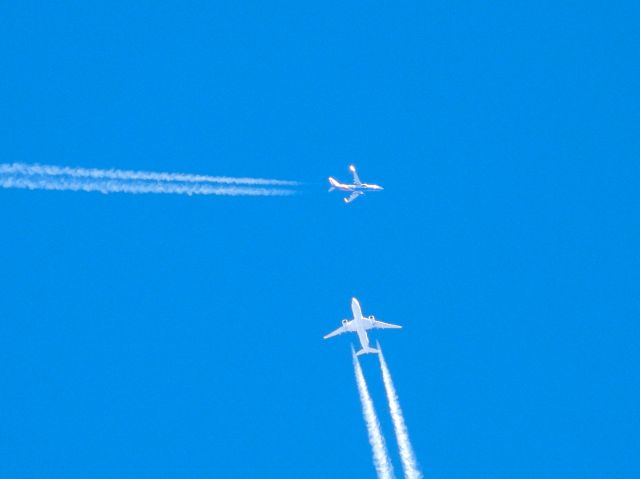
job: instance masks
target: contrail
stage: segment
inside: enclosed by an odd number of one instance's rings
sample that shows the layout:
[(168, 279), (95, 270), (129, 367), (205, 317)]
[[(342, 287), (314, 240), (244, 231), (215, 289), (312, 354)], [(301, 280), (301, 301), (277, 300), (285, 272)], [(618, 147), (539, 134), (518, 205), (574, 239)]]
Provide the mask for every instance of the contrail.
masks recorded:
[(394, 479), (393, 467), (389, 458), (384, 439), (381, 432), (380, 426), (368, 388), (358, 359), (352, 346), (353, 362), (356, 380), (363, 411), (363, 415), (365, 420), (370, 443), (373, 455), (374, 465), (379, 479)]
[(15, 188), (35, 190), (80, 191), (90, 192), (143, 194), (148, 193), (165, 194), (200, 195), (249, 196), (288, 196), (294, 194), (293, 190), (263, 188), (247, 186), (218, 185), (207, 183), (150, 182), (144, 182), (127, 180), (88, 180), (50, 176), (5, 176), (0, 173), (0, 188)]
[(11, 163), (13, 164), (0, 164), (0, 175), (51, 176), (65, 176), (77, 178), (149, 181), (165, 181), (191, 183), (212, 183), (242, 185), (285, 186), (295, 186), (300, 184), (294, 181), (256, 178), (199, 175), (179, 173), (151, 172), (126, 170), (65, 167), (35, 164)]
[(377, 343), (378, 354), (385, 388), (388, 400), (390, 412), (399, 448), (401, 460), (405, 478), (410, 479), (419, 479), (423, 477), (419, 469), (409, 437), (403, 414), (393, 382), (381, 349), (379, 343)]

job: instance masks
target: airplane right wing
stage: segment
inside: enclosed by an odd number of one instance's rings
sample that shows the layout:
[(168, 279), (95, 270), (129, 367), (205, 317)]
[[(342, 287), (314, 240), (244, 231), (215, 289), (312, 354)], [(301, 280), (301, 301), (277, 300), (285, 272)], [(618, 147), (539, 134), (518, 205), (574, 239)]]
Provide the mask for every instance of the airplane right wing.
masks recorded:
[(324, 336), (323, 339), (327, 339), (338, 335), (348, 331), (348, 329), (344, 326), (342, 326), (332, 332)]
[(359, 191), (353, 191), (349, 197), (348, 198), (344, 198), (345, 203), (349, 203), (353, 201), (358, 197), (362, 195), (363, 193)]
[(389, 323), (381, 322), (383, 321), (374, 320), (373, 327), (373, 328), (386, 329), (400, 329), (403, 327), (402, 326)]

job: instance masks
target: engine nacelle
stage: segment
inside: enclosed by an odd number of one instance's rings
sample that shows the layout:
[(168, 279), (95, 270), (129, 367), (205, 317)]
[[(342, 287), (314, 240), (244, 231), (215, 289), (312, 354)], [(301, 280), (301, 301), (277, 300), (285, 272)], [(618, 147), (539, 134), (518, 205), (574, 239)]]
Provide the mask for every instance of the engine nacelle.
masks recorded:
[(345, 326), (347, 326), (349, 322), (347, 319), (343, 319), (342, 321), (342, 325)]

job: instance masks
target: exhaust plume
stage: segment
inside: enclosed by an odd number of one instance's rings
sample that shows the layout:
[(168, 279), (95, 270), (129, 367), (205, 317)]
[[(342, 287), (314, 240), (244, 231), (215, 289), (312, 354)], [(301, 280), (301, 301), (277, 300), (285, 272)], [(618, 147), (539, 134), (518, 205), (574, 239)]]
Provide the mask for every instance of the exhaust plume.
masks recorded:
[(111, 193), (120, 193), (143, 194), (147, 193), (164, 194), (206, 195), (245, 196), (285, 196), (293, 194), (291, 190), (273, 189), (205, 184), (186, 184), (166, 182), (156, 183), (141, 183), (121, 181), (80, 181), (71, 179), (55, 178), (5, 177), (0, 177), (0, 187), (5, 188), (15, 188), (35, 190), (76, 191)]
[(380, 426), (361, 366), (352, 346), (353, 362), (357, 386), (362, 406), (363, 414), (367, 429), (370, 444), (372, 449), (374, 465), (379, 479), (394, 479), (393, 467), (389, 458), (384, 439), (381, 432)]
[(419, 469), (409, 437), (408, 432), (397, 394), (388, 368), (381, 349), (379, 343), (377, 343), (378, 354), (381, 368), (384, 385), (389, 405), (390, 413), (399, 448), (400, 456), (404, 474), (406, 479), (421, 479), (423, 476)]
[(293, 186), (300, 185), (294, 181), (256, 178), (216, 176), (177, 173), (151, 172), (127, 170), (65, 167), (35, 164), (12, 163), (14, 164), (0, 164), (0, 175), (51, 176), (65, 176), (77, 178), (103, 179), (141, 181), (159, 181), (193, 183), (210, 183), (248, 185)]
[(293, 185), (298, 183), (285, 181), (245, 178), (215, 177), (209, 176), (146, 172), (122, 170), (105, 170), (36, 165), (16, 164), (0, 164), (0, 187), (39, 190), (78, 191), (109, 193), (120, 193), (143, 194), (148, 193), (165, 194), (201, 195), (250, 196), (286, 196), (294, 194), (293, 190), (284, 188), (285, 185)]

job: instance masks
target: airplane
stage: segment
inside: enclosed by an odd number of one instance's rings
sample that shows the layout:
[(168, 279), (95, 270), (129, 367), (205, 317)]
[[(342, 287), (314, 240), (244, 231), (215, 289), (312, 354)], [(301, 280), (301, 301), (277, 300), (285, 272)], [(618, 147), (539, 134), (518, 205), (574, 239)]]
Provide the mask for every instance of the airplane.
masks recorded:
[(336, 189), (346, 192), (351, 192), (351, 194), (348, 198), (344, 198), (345, 203), (349, 203), (351, 202), (368, 191), (379, 191), (384, 189), (380, 185), (362, 183), (359, 178), (354, 165), (350, 165), (349, 168), (353, 175), (353, 184), (343, 184), (331, 177), (328, 179), (331, 186), (328, 192), (330, 192)]
[(361, 307), (359, 301), (354, 297), (352, 300), (351, 305), (353, 316), (353, 320), (342, 319), (342, 326), (330, 333), (324, 336), (324, 340), (346, 332), (356, 332), (361, 343), (362, 349), (355, 354), (358, 356), (368, 353), (378, 353), (380, 350), (369, 347), (369, 341), (366, 330), (373, 329), (400, 329), (402, 326), (392, 324), (379, 321), (372, 315), (368, 317), (363, 317)]

